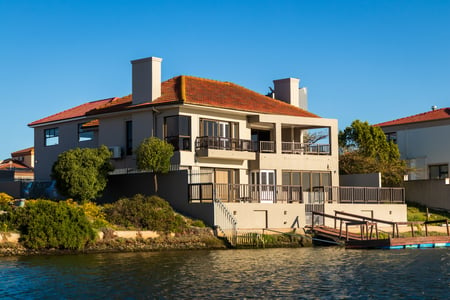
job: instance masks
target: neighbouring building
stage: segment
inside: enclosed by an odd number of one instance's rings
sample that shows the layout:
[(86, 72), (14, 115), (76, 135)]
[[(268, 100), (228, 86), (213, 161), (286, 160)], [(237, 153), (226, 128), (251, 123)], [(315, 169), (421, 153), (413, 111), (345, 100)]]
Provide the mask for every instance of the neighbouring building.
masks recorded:
[(0, 162), (0, 181), (29, 180), (34, 180), (34, 147), (28, 148), (11, 153), (11, 158), (6, 159)]
[(406, 160), (410, 171), (408, 173), (405, 178), (406, 196), (407, 201), (417, 202), (432, 207), (450, 210), (450, 187), (449, 183), (450, 141), (448, 137), (450, 134), (450, 108), (443, 108), (439, 109), (433, 106), (431, 111), (426, 112), (415, 115), (381, 123), (374, 125), (380, 127), (385, 133), (388, 139), (394, 141), (398, 146), (402, 159)]
[[(116, 168), (113, 176), (125, 176), (115, 182), (119, 185), (136, 174), (135, 150), (145, 137), (156, 136), (174, 145), (175, 153), (172, 159), (172, 170), (185, 175), (171, 181), (167, 193), (178, 193), (167, 198), (176, 209), (202, 219), (211, 225), (218, 225), (224, 228), (233, 223), (239, 228), (289, 228), (310, 223), (310, 212), (314, 209), (331, 212), (336, 209), (357, 213), (366, 213), (392, 220), (406, 220), (406, 210), (403, 201), (403, 190), (375, 188), (368, 190), (352, 188), (340, 189), (338, 169), (338, 120), (322, 118), (307, 110), (306, 88), (299, 88), (299, 79), (293, 78), (274, 80), (274, 88), (268, 97), (232, 83), (181, 75), (161, 82), (161, 58), (152, 57), (132, 61), (132, 94), (121, 98), (110, 98), (86, 103), (30, 123), (34, 131), (36, 161), (35, 172), (37, 180), (49, 180), (52, 165), (60, 153), (72, 148), (108, 146), (112, 153), (112, 160)], [(309, 138), (319, 131), (327, 137), (312, 144)], [(127, 187), (137, 182), (133, 179)]]

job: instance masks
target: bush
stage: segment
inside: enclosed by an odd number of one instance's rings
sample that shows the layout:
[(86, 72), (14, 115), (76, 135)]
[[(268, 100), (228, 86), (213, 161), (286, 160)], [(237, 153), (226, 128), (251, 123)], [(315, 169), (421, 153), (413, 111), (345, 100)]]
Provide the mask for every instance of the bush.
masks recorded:
[(186, 227), (186, 223), (182, 217), (174, 212), (172, 208), (167, 201), (157, 196), (150, 196), (150, 197), (138, 194), (130, 198), (122, 198), (112, 204), (105, 205), (106, 220), (112, 223), (130, 229), (150, 230), (167, 233), (172, 232), (182, 232)]
[(44, 249), (48, 248), (67, 249), (83, 249), (87, 243), (94, 240), (96, 235), (82, 208), (75, 206), (69, 202), (55, 202), (47, 200), (32, 200), (27, 202), (25, 207), (16, 209), (10, 214), (11, 222), (21, 233), (21, 241), (25, 247), (33, 249)]
[(0, 193), (0, 210), (6, 210), (12, 205), (14, 198), (11, 196), (5, 193)]

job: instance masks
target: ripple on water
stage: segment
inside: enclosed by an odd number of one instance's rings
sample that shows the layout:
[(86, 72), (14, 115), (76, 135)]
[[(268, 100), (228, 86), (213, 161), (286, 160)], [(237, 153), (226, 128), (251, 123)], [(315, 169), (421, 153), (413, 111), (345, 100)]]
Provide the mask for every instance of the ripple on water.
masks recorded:
[(9, 258), (0, 258), (0, 298), (81, 298), (100, 299), (106, 297), (136, 299), (148, 298), (175, 299), (202, 299), (206, 298), (235, 299), (253, 298), (312, 299), (382, 299), (403, 298), (414, 299), (433, 298), (440, 299), (448, 296), (450, 268), (449, 251), (445, 249), (439, 249), (387, 251), (348, 250), (334, 247), (322, 248), (195, 251), (131, 253)]

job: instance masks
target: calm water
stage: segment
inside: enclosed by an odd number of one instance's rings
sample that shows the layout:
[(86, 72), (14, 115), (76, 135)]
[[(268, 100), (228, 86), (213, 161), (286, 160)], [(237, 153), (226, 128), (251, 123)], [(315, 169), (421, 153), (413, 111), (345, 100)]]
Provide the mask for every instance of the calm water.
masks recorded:
[(198, 251), (104, 254), (65, 256), (12, 257), (0, 258), (0, 298), (17, 299), (35, 298), (58, 299), (64, 298), (91, 299), (109, 298), (118, 299), (243, 299), (247, 298), (268, 299), (399, 299), (448, 299), (450, 292), (450, 249), (372, 250), (346, 250), (339, 247), (320, 248), (241, 250)]

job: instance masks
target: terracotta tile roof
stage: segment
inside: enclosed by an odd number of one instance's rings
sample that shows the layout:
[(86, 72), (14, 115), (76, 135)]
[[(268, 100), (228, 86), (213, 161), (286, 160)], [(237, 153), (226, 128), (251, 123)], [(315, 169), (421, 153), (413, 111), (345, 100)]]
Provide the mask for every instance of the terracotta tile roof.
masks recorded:
[(40, 119), (28, 124), (28, 126), (33, 126), (45, 123), (62, 120), (70, 119), (85, 116), (87, 112), (95, 108), (105, 104), (114, 100), (116, 98), (106, 98), (108, 99), (99, 100), (86, 103), (69, 109), (47, 117)]
[(99, 119), (95, 119), (90, 121), (89, 121), (81, 125), (83, 126), (80, 127), (85, 128), (98, 127), (100, 123)]
[(189, 76), (178, 76), (163, 82), (161, 88), (161, 96), (153, 101), (135, 105), (132, 104), (132, 95), (128, 95), (120, 98), (112, 98), (86, 103), (59, 113), (33, 122), (27, 125), (32, 126), (44, 123), (79, 117), (86, 115), (91, 115), (135, 109), (143, 107), (155, 106), (167, 104), (182, 104), (182, 103), (244, 111), (257, 113), (272, 114), (306, 117), (320, 117), (312, 113), (281, 101), (273, 99), (232, 83), (200, 78)]
[(443, 109), (438, 109), (423, 113), (411, 116), (398, 119), (377, 124), (373, 125), (376, 126), (381, 127), (398, 125), (423, 122), (430, 121), (445, 119), (449, 119), (450, 117), (450, 108), (441, 108)]
[(21, 162), (15, 160), (7, 159), (1, 162), (0, 163), (0, 170), (4, 170), (19, 169), (30, 169), (30, 168)]
[(288, 115), (292, 116), (311, 117), (319, 117), (312, 113), (278, 100), (273, 99), (232, 83), (200, 78), (189, 76), (177, 76), (162, 83), (161, 92), (161, 96), (152, 102), (144, 103), (137, 105), (132, 105), (132, 95), (116, 99), (92, 110), (88, 114), (92, 114), (117, 111), (147, 106), (153, 106), (172, 103), (182, 103), (221, 108), (259, 113)]
[(12, 158), (13, 157), (17, 156), (30, 155), (34, 152), (34, 147), (30, 147), (28, 148), (16, 151), (11, 153)]

